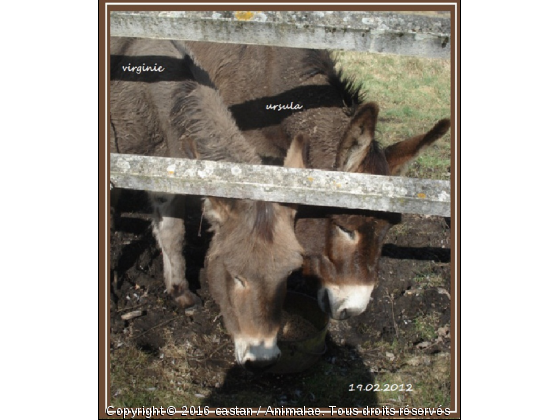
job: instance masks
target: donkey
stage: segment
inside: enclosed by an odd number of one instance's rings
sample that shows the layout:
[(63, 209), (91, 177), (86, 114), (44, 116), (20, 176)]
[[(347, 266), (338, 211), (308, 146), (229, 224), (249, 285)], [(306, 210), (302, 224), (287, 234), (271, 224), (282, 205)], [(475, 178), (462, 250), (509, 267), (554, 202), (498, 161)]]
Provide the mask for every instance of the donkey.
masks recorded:
[[(193, 80), (193, 72), (180, 51), (169, 41), (111, 38), (111, 83), (110, 87), (111, 151), (115, 152), (257, 164), (262, 162), (252, 145), (247, 143), (217, 91)], [(236, 362), (248, 368), (264, 368), (276, 362), (281, 353), (276, 343), (289, 273), (301, 267), (303, 250), (295, 236), (294, 227), (295, 209), (291, 206), (259, 201), (206, 197), (203, 201), (203, 215), (209, 222), (213, 235), (205, 260), (206, 276), (212, 296), (220, 306), (225, 326), (234, 339)], [(194, 307), (201, 300), (190, 291), (185, 274), (185, 260), (182, 253), (185, 242), (184, 216), (188, 196), (165, 194), (150, 194), (154, 210), (153, 233), (162, 250), (164, 267), (164, 279), (167, 291), (182, 307)], [(303, 167), (304, 137), (298, 135), (284, 162), (288, 166)], [(140, 74), (125, 69), (139, 66), (146, 67), (156, 64), (166, 69), (162, 74)]]
[[(303, 132), (308, 138), (309, 145), (307, 166), (311, 168), (386, 175), (398, 175), (408, 163), (423, 149), (444, 135), (450, 128), (450, 119), (441, 119), (429, 132), (394, 144), (383, 150), (374, 138), (379, 109), (375, 103), (365, 102), (363, 93), (358, 85), (335, 69), (336, 62), (327, 51), (275, 47), (187, 42), (186, 46), (197, 65), (205, 70), (209, 78), (219, 90), (245, 137), (268, 162), (277, 163), (284, 156), (292, 138)], [(400, 222), (400, 215), (376, 212), (324, 209), (314, 216), (309, 209), (303, 213), (300, 206), (300, 215), (307, 212), (308, 218), (298, 216), (296, 223), (296, 235), (305, 249), (304, 274), (318, 278), (321, 283), (318, 299), (322, 309), (335, 319), (343, 319), (362, 313), (366, 308), (378, 277), (378, 266), (384, 238), (391, 226)]]

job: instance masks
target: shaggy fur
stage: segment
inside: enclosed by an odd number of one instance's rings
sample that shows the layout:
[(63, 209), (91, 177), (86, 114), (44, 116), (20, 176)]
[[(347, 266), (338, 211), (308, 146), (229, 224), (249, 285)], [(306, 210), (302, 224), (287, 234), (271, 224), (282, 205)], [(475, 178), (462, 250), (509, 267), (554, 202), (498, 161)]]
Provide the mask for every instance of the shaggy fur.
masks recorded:
[[(309, 138), (308, 166), (313, 168), (368, 173), (382, 175), (395, 175), (423, 148), (428, 146), (449, 130), (449, 119), (442, 120), (430, 132), (401, 142), (382, 150), (374, 138), (379, 108), (375, 103), (365, 102), (359, 85), (335, 68), (336, 62), (328, 52), (304, 49), (187, 42), (188, 48), (196, 61), (219, 91), (245, 136), (260, 155), (273, 159), (281, 159), (289, 146), (290, 140), (303, 133)], [(365, 301), (351, 298), (346, 291), (338, 301), (336, 291), (347, 285), (373, 286), (376, 282), (379, 257), (387, 231), (400, 217), (386, 217), (378, 212), (356, 214), (352, 211), (327, 213), (323, 211), (318, 215), (297, 219), (296, 233), (305, 250), (304, 271), (308, 274), (320, 278), (325, 295), (318, 297), (324, 309), (335, 318), (344, 318), (362, 312), (366, 307), (346, 307), (344, 301)], [(304, 109), (278, 112), (266, 110), (266, 104), (291, 104), (300, 104)], [(365, 289), (357, 287), (360, 293)]]
[[(257, 164), (262, 163), (255, 147), (246, 141), (221, 98), (197, 63), (185, 54), (186, 45), (172, 41), (113, 38), (111, 42), (111, 150), (126, 153)], [(292, 207), (272, 203), (208, 197), (204, 201), (204, 213), (214, 233), (206, 259), (207, 279), (214, 298), (220, 306), (227, 329), (236, 341), (238, 362), (262, 363), (267, 364), (274, 362), (279, 353), (275, 344), (280, 322), (280, 311), (285, 294), (287, 275), (302, 265), (302, 249), (295, 236), (294, 227), (295, 212)], [(188, 197), (165, 194), (151, 194), (154, 211), (153, 232), (162, 250), (164, 262), (164, 277), (167, 290), (183, 307), (197, 304), (199, 299), (189, 289), (185, 274), (185, 261), (182, 253), (185, 243), (183, 218)], [(166, 68), (162, 74), (140, 74), (128, 73), (121, 68), (130, 63), (152, 65), (156, 60)], [(302, 166), (301, 147), (286, 158), (286, 165)], [(244, 340), (242, 345), (238, 345), (237, 339)]]
[(309, 68), (307, 73), (310, 77), (319, 74), (325, 76), (330, 86), (338, 93), (347, 109), (348, 116), (353, 116), (358, 106), (364, 102), (365, 93), (362, 90), (362, 86), (354, 80), (344, 75), (341, 69), (335, 70), (338, 61), (326, 50), (307, 50), (305, 61)]

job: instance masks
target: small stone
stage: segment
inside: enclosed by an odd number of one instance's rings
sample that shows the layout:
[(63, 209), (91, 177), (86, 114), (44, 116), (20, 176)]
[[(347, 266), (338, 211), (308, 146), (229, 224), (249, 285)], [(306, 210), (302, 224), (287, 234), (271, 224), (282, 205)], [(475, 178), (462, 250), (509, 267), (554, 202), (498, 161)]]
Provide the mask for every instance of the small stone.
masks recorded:
[(430, 343), (426, 341), (422, 342), (418, 344), (417, 343), (417, 347), (421, 349), (426, 348), (430, 346)]

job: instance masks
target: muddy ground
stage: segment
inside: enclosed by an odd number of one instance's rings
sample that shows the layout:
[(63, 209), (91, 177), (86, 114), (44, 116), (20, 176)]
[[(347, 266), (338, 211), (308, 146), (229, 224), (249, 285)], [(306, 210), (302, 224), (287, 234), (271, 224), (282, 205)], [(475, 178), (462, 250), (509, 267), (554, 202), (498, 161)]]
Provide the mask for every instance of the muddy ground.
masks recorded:
[[(204, 301), (203, 307), (188, 316), (166, 295), (162, 275), (162, 257), (151, 234), (148, 203), (143, 192), (124, 191), (120, 201), (119, 218), (111, 235), (110, 342), (112, 404), (116, 406), (200, 405), (214, 407), (244, 406), (249, 407), (268, 406), (357, 407), (369, 405), (412, 406), (449, 406), (451, 381), (450, 332), (450, 220), (445, 218), (404, 214), (402, 224), (391, 229), (384, 248), (380, 266), (380, 279), (365, 313), (349, 320), (330, 322), (325, 353), (318, 363), (305, 372), (291, 375), (253, 374), (235, 365), (232, 341), (223, 327), (218, 308), (210, 296), (207, 285), (198, 281), (206, 249), (211, 237), (197, 207), (191, 210), (187, 225), (187, 275), (193, 289)], [(414, 391), (379, 392), (351, 391), (351, 384), (380, 384), (410, 384)], [(314, 295), (313, 285), (303, 283), (296, 272), (289, 282), (289, 288)], [(135, 310), (141, 311), (141, 316), (123, 321), (122, 316)]]

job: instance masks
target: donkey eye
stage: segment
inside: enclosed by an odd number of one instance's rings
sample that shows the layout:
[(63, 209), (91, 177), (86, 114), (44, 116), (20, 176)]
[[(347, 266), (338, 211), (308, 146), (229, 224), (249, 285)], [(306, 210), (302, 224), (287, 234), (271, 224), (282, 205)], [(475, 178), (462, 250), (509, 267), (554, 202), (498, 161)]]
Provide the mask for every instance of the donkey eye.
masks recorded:
[(234, 280), (235, 284), (243, 288), (247, 287), (246, 286), (246, 280), (239, 276), (234, 276)]
[(336, 225), (337, 228), (343, 233), (349, 237), (349, 239), (354, 240), (355, 238), (355, 231), (343, 227), (339, 225)]

